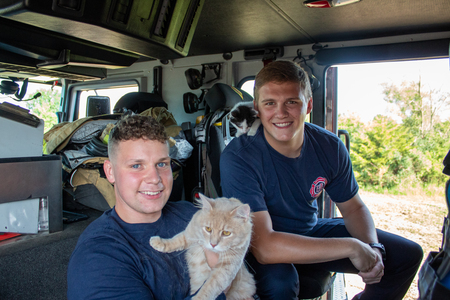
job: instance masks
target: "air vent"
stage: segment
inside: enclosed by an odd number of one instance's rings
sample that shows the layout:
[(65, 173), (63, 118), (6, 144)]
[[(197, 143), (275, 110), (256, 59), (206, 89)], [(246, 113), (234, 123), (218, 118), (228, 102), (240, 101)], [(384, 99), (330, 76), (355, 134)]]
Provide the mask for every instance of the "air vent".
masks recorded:
[(244, 53), (244, 59), (246, 60), (250, 60), (259, 59), (264, 61), (265, 60), (274, 60), (278, 58), (283, 57), (284, 53), (284, 48), (282, 47), (270, 47), (266, 48), (260, 49), (245, 50)]
[(76, 11), (80, 10), (81, 6), (81, 1), (71, 0), (58, 0), (57, 3), (58, 6), (65, 9), (72, 10), (76, 10)]
[(200, 7), (200, 0), (192, 0), (190, 4), (184, 20), (177, 40), (177, 46), (183, 48), (185, 47), (192, 25), (196, 15)]
[(127, 24), (130, 14), (132, 4), (132, 0), (117, 0), (112, 15), (112, 20), (113, 20), (120, 23)]
[(157, 21), (153, 32), (154, 34), (155, 35), (164, 38), (166, 38), (169, 27), (172, 17), (176, 2), (176, 0), (163, 0), (159, 9), (159, 13), (157, 17)]

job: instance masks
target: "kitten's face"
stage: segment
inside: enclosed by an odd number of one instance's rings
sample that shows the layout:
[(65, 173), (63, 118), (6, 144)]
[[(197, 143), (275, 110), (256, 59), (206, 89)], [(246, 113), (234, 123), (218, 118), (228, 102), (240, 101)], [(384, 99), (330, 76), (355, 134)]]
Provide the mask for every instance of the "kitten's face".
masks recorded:
[(236, 128), (238, 132), (236, 136), (243, 134), (248, 132), (250, 128), (257, 116), (257, 114), (255, 110), (251, 107), (244, 105), (237, 105), (231, 110), (230, 115), (230, 123)]
[(203, 239), (202, 243), (204, 247), (216, 252), (223, 252), (228, 250), (233, 247), (241, 247), (251, 236), (251, 230), (252, 226), (251, 219), (249, 215), (250, 210), (247, 204), (242, 204), (239, 200), (232, 198), (221, 198), (213, 200), (203, 200), (203, 209), (197, 220), (198, 228), (201, 231)]
[(247, 133), (249, 131), (249, 127), (247, 123), (247, 120), (243, 120), (240, 122), (236, 121), (236, 118), (234, 121), (233, 118), (230, 118), (230, 121), (233, 126), (239, 131), (242, 133)]

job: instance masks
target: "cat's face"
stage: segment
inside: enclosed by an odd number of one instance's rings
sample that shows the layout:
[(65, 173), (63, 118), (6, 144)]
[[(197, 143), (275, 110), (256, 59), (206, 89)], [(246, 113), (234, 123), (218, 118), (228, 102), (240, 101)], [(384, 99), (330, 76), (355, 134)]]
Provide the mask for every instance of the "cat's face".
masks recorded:
[(243, 134), (248, 132), (250, 128), (257, 116), (257, 113), (253, 108), (246, 105), (238, 104), (231, 110), (230, 115), (230, 123), (237, 129), (238, 133), (236, 136)]
[(201, 235), (203, 238), (202, 244), (206, 248), (216, 252), (222, 252), (234, 247), (240, 247), (245, 244), (251, 237), (251, 233), (252, 225), (250, 215), (250, 207), (246, 204), (242, 204), (239, 200), (232, 198), (226, 198), (210, 199), (203, 196), (202, 202), (203, 208), (197, 219), (198, 230), (201, 230)]
[(240, 133), (247, 133), (249, 131), (249, 127), (247, 123), (247, 120), (243, 120), (240, 122), (236, 121), (235, 119), (233, 122), (231, 117), (230, 119), (231, 123), (239, 132)]

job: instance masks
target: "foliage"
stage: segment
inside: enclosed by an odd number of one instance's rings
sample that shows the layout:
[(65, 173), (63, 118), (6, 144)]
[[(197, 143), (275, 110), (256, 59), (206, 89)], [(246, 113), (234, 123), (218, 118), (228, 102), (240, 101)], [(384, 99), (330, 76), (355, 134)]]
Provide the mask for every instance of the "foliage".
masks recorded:
[(53, 125), (57, 124), (58, 120), (57, 119), (56, 112), (59, 111), (60, 101), (61, 96), (59, 90), (43, 89), (38, 90), (42, 95), (38, 98), (33, 100), (26, 103), (26, 107), (31, 110), (29, 111), (33, 114), (44, 120), (45, 124), (44, 132), (48, 131)]
[(443, 108), (450, 105), (450, 95), (443, 95), (436, 91), (421, 91), (421, 82), (416, 83), (404, 84), (400, 87), (384, 84), (385, 101), (396, 105), (398, 118), (399, 116), (402, 122), (397, 122), (390, 117), (378, 115), (368, 124), (362, 123), (357, 116), (339, 116), (339, 128), (345, 129), (349, 132), (351, 141), (351, 149), (350, 153), (356, 178), (362, 187), (380, 192), (388, 190), (392, 192), (403, 191), (416, 187), (425, 187), (435, 185), (441, 185), (449, 178), (442, 174), (442, 161), (450, 148), (450, 121), (440, 121), (438, 111)]
[(450, 107), (450, 94), (441, 92), (437, 90), (425, 90), (423, 85), (420, 80), (419, 82), (402, 83), (400, 87), (395, 86), (391, 84), (382, 84), (385, 96), (384, 100), (397, 106), (399, 118), (401, 117), (403, 124), (409, 127), (413, 134), (419, 135), (423, 138), (427, 134), (433, 131), (435, 124), (440, 122), (439, 115), (440, 111)]

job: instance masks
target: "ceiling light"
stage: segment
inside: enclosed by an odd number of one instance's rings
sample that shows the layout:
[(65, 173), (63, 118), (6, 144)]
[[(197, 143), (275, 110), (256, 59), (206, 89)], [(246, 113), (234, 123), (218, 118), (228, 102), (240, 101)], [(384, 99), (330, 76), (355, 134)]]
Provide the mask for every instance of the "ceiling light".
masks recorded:
[(307, 7), (312, 8), (327, 8), (341, 6), (351, 4), (362, 1), (360, 0), (307, 0), (302, 3)]

